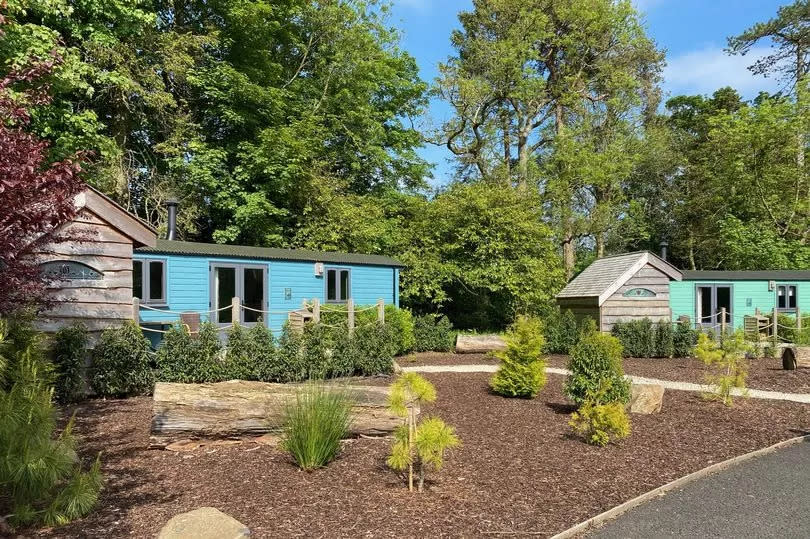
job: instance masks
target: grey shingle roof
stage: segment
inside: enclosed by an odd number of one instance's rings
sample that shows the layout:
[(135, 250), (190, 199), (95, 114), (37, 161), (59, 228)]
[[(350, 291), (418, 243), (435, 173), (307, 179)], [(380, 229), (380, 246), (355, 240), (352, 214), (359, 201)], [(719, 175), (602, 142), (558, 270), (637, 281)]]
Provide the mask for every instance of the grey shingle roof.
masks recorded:
[(556, 297), (592, 297), (600, 295), (644, 256), (645, 252), (636, 252), (597, 259), (576, 277), (559, 293)]
[(766, 280), (789, 281), (810, 281), (810, 271), (794, 270), (774, 270), (752, 271), (730, 271), (708, 270), (683, 270), (684, 280)]
[(136, 249), (136, 253), (229, 257), (255, 259), (305, 261), (346, 264), (371, 265), (397, 267), (403, 267), (402, 263), (395, 259), (387, 256), (331, 252), (323, 252), (306, 250), (256, 247), (192, 242), (174, 241), (158, 239), (155, 247), (143, 247)]

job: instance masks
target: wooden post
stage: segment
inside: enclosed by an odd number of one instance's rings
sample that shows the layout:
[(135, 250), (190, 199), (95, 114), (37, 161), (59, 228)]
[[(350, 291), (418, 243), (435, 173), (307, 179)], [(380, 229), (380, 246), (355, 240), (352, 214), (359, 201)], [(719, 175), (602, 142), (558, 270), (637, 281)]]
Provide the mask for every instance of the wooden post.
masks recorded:
[(355, 310), (354, 301), (352, 297), (347, 300), (347, 321), (348, 329), (349, 333), (353, 333), (355, 326)]
[(385, 312), (384, 308), (385, 308), (384, 300), (380, 297), (377, 301), (377, 310), (378, 320), (379, 322), (384, 324), (385, 322)]
[(241, 319), (241, 310), (240, 299), (237, 295), (232, 298), (232, 325), (237, 325)]
[(801, 333), (802, 326), (802, 322), (800, 309), (799, 309), (797, 305), (796, 312), (796, 316), (797, 332)]
[(721, 318), (720, 323), (720, 330), (721, 340), (726, 334), (726, 308), (722, 306), (720, 314)]
[(135, 323), (139, 325), (140, 317), (140, 299), (136, 297), (133, 297), (132, 304), (132, 317)]
[(313, 298), (313, 321), (316, 323), (320, 323), (321, 319), (320, 300), (317, 298)]
[(773, 307), (773, 323), (772, 332), (774, 344), (775, 346), (778, 341), (778, 311), (777, 307)]

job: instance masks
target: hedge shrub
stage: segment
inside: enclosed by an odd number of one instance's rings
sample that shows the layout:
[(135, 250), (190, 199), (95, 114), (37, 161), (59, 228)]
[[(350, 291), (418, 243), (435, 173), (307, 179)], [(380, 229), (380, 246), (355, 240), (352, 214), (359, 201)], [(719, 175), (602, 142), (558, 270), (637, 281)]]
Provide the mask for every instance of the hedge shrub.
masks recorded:
[(205, 322), (200, 325), (199, 333), (192, 336), (181, 324), (175, 324), (166, 332), (156, 355), (158, 374), (158, 380), (165, 382), (194, 383), (206, 383), (222, 381), (230, 378), (225, 367), (224, 354), (215, 325), (209, 322)]
[(572, 373), (568, 378), (564, 389), (567, 396), (580, 407), (588, 397), (594, 398), (598, 397), (600, 402), (595, 403), (628, 402), (630, 395), (630, 384), (624, 377), (622, 366), (622, 345), (616, 337), (598, 332), (581, 335), (578, 343), (572, 348), (568, 368)]
[(673, 333), (673, 356), (680, 358), (694, 356), (698, 338), (698, 331), (692, 328), (689, 320), (682, 320), (675, 325)]
[(572, 311), (568, 310), (562, 311), (555, 306), (543, 319), (543, 327), (545, 342), (545, 352), (549, 354), (562, 354), (567, 355), (578, 340), (579, 334), (585, 331), (589, 331), (591, 325), (595, 323), (590, 317), (583, 318), (579, 324), (576, 318)]
[[(414, 318), (412, 314), (409, 310), (400, 308), (390, 304), (385, 306), (384, 324), (388, 327), (395, 345), (395, 355), (397, 356), (406, 354), (413, 351), (415, 345), (414, 324)], [(360, 312), (356, 317), (356, 325), (359, 326), (368, 324), (377, 321), (377, 313), (376, 309), (371, 309)]]
[(643, 319), (616, 323), (611, 332), (622, 344), (625, 357), (652, 358), (689, 357), (693, 355), (698, 332), (690, 328), (689, 322), (680, 322), (673, 327), (670, 322), (663, 320), (654, 323), (648, 318)]
[(89, 382), (95, 393), (104, 397), (119, 397), (151, 393), (154, 383), (154, 375), (149, 359), (150, 345), (139, 327), (133, 322), (126, 322), (123, 326), (104, 330), (92, 353), (92, 359), (89, 371)]
[(414, 351), (419, 352), (433, 351), (440, 352), (447, 352), (452, 351), (455, 345), (455, 341), (456, 335), (448, 318), (444, 315), (432, 314), (425, 314), (414, 318), (413, 322), (414, 326)]
[(87, 352), (88, 336), (86, 327), (80, 323), (60, 328), (54, 336), (52, 341), (51, 354), (56, 376), (54, 388), (55, 398), (62, 403), (76, 402), (84, 396), (84, 383), (86, 367), (85, 356)]

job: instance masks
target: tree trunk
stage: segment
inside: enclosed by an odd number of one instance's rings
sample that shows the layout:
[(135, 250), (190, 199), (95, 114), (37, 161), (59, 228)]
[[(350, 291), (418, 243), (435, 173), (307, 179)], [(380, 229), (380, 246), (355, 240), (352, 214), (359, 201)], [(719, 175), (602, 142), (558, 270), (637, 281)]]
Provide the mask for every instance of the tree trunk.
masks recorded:
[[(261, 435), (266, 433), (282, 431), (286, 406), (294, 401), (298, 392), (302, 388), (302, 384), (277, 384), (258, 382), (230, 381), (210, 384), (157, 383), (155, 387), (150, 442), (151, 447), (160, 448), (180, 439), (195, 438), (223, 438)], [(351, 435), (387, 435), (403, 423), (403, 419), (388, 410), (388, 388), (371, 386), (351, 385), (346, 386), (334, 384), (335, 391), (346, 391), (354, 403), (352, 410)], [(414, 416), (419, 413), (418, 406), (414, 406), (411, 412)]]
[(570, 280), (573, 274), (575, 263), (575, 251), (573, 241), (574, 239), (572, 235), (565, 235), (563, 241), (563, 259), (566, 281)]

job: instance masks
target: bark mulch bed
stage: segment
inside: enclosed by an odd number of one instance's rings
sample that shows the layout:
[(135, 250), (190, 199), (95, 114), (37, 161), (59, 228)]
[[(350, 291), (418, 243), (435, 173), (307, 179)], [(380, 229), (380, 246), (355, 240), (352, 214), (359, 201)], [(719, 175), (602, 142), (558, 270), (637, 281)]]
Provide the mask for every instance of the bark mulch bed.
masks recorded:
[(89, 402), (78, 406), (76, 430), (88, 459), (101, 450), (106, 483), (98, 509), (87, 518), (56, 530), (39, 530), (31, 534), (50, 537), (153, 537), (171, 516), (203, 506), (215, 506), (249, 526), (255, 537), (296, 537), (509, 536), (513, 534), (551, 535), (664, 483), (718, 461), (802, 434), (810, 427), (810, 405), (756, 400), (739, 400), (733, 409), (703, 400), (695, 393), (667, 391), (662, 414), (633, 417), (633, 434), (621, 444), (602, 449), (591, 447), (572, 437), (567, 423), (572, 409), (562, 395), (563, 376), (550, 376), (546, 387), (536, 400), (505, 399), (488, 393), (489, 373), (427, 375), (437, 386), (439, 401), (428, 408), (456, 427), (464, 445), (450, 455), (442, 472), (431, 473), (428, 493), (409, 495), (401, 478), (384, 466), (390, 439), (360, 439), (348, 441), (340, 458), (324, 469), (309, 473), (297, 471), (288, 456), (278, 449), (249, 442), (236, 446), (206, 447), (186, 454), (147, 449), (150, 403), (147, 398)]
[(401, 367), (410, 366), (439, 365), (443, 366), (448, 365), (485, 364), (490, 364), (497, 365), (499, 360), (488, 354), (460, 354), (440, 352), (421, 352), (399, 357), (395, 359)]

